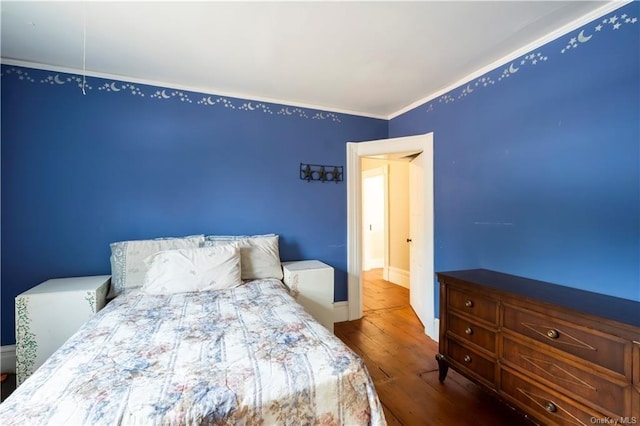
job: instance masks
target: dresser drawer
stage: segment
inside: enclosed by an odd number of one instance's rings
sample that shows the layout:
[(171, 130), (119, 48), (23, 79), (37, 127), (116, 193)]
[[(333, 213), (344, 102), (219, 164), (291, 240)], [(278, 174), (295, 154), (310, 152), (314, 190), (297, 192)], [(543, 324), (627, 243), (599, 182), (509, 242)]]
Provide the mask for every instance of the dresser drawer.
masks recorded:
[(540, 351), (531, 346), (522, 344), (505, 336), (503, 338), (501, 359), (506, 363), (510, 363), (531, 374), (535, 377), (539, 377), (553, 384), (554, 388), (562, 393), (569, 392), (577, 397), (583, 398), (583, 402), (588, 405), (593, 404), (619, 416), (630, 415), (630, 397), (631, 387), (630, 383), (615, 383), (591, 371), (587, 371), (569, 364), (551, 354)]
[(480, 379), (491, 387), (495, 389), (496, 370), (496, 366), (495, 362), (484, 357), (475, 351), (471, 350), (451, 339), (447, 339), (447, 347), (446, 354), (451, 360), (456, 362), (466, 369), (470, 371), (471, 375)]
[(449, 308), (463, 312), (474, 317), (479, 318), (492, 324), (497, 324), (498, 316), (498, 303), (490, 298), (485, 297), (473, 292), (469, 292), (450, 287), (448, 290), (448, 302)]
[(570, 425), (592, 425), (595, 419), (606, 419), (604, 415), (574, 402), (561, 397), (555, 393), (549, 392), (510, 372), (503, 368), (500, 374), (500, 393), (525, 411), (545, 424)]
[(625, 367), (631, 365), (631, 349), (629, 343), (619, 338), (549, 316), (545, 316), (526, 310), (508, 305), (504, 305), (503, 328), (531, 338), (555, 348), (628, 377), (630, 373)]
[(487, 329), (473, 322), (454, 314), (450, 313), (447, 318), (449, 332), (455, 334), (459, 339), (471, 342), (495, 354), (496, 348), (496, 332)]

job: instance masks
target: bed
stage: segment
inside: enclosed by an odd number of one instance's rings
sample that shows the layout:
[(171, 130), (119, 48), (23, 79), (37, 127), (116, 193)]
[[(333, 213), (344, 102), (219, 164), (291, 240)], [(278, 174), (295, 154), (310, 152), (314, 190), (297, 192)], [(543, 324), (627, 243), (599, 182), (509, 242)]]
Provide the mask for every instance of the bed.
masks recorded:
[[(292, 297), (279, 278), (243, 278), (237, 285), (188, 291), (151, 291), (145, 286), (123, 290), (102, 310), (93, 317), (0, 405), (0, 421), (3, 425), (26, 424), (85, 424), (89, 425), (114, 424), (239, 424), (284, 425), (318, 424), (337, 425), (386, 425), (380, 402), (363, 361), (330, 332), (312, 318)], [(167, 269), (157, 275), (166, 283)], [(153, 263), (142, 275), (153, 275)], [(181, 250), (160, 251), (173, 255)], [(149, 257), (143, 254), (149, 267)], [(203, 250), (190, 250), (200, 254)]]

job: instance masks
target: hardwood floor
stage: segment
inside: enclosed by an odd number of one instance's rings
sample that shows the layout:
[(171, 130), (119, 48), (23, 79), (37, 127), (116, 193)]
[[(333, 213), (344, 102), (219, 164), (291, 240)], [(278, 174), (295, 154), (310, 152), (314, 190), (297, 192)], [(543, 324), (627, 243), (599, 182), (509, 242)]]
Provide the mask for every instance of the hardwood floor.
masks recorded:
[(484, 425), (499, 426), (532, 425), (529, 421), (465, 378), (450, 369), (444, 384), (438, 381), (438, 368), (435, 356), (439, 345), (424, 334), (424, 328), (409, 305), (409, 290), (382, 280), (382, 270), (374, 270), (363, 273), (363, 304), (364, 316), (359, 320), (335, 324), (335, 334), (363, 358), (372, 377), (389, 425)]

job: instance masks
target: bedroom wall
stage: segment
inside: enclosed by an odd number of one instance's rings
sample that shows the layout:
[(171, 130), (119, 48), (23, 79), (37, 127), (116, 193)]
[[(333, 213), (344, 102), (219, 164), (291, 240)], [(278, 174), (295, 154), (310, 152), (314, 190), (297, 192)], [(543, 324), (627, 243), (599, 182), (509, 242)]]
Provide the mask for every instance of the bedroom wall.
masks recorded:
[(345, 142), (384, 138), (388, 135), (388, 121), (328, 112), (89, 77), (85, 97), (80, 88), (81, 76), (63, 73), (2, 65), (1, 117), (2, 239), (1, 301), (2, 345), (14, 343), (14, 296), (50, 278), (110, 273), (110, 241), (196, 234), (243, 234), (276, 233), (281, 236), (281, 260), (318, 259), (335, 267), (335, 301), (347, 299), (346, 272), (346, 188), (344, 183), (309, 183), (299, 179), (299, 163), (345, 165)]
[(434, 131), (435, 181), (435, 271), (473, 268), (486, 268), (634, 300), (640, 300), (640, 89), (639, 84), (640, 26), (638, 22), (640, 3), (633, 2), (475, 79), (390, 120), (390, 138)]

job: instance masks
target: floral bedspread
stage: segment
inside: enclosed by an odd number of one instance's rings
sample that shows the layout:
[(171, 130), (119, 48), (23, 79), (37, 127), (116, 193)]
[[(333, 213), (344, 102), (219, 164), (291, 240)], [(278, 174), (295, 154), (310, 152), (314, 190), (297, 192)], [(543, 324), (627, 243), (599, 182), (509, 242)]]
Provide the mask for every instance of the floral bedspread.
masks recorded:
[(313, 320), (289, 294), (281, 282), (274, 280), (256, 280), (239, 287), (222, 291), (156, 296), (135, 292), (118, 296), (88, 322), (8, 398), (0, 406), (0, 422), (4, 425), (44, 425), (161, 424), (165, 425), (221, 424), (291, 425), (314, 424), (339, 425), (386, 424), (379, 400), (363, 361), (330, 332)]

